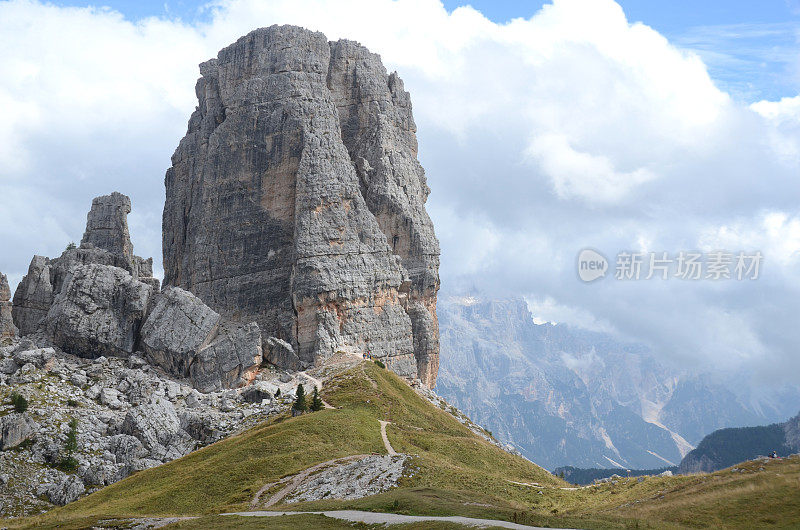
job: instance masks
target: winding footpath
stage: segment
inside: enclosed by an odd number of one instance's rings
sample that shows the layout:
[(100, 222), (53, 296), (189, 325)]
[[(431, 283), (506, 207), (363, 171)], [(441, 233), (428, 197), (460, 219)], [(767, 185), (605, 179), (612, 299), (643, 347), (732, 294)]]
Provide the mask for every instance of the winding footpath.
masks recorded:
[(379, 420), (381, 427), (381, 434), (384, 444), (389, 456), (396, 456), (398, 453), (394, 450), (389, 441), (387, 435), (386, 428), (387, 424), (391, 423), (391, 422)]

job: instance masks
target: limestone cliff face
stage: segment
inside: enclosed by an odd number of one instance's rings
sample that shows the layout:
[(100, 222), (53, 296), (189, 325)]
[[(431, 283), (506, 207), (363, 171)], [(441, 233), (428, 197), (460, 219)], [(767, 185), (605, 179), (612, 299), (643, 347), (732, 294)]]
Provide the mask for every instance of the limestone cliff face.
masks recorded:
[(165, 180), (167, 196), (163, 218), (165, 285), (187, 288), (224, 316), (245, 321), (256, 319), (262, 331), (265, 357), (289, 369), (309, 365), (340, 350), (375, 355), (400, 374), (434, 386), (438, 369), (438, 327), (435, 310), (438, 287), (438, 243), (424, 206), (429, 190), (416, 155), (415, 129), (409, 97), (396, 74), (387, 75), (378, 56), (351, 41), (328, 42), (325, 35), (290, 26), (275, 26), (254, 31), (218, 53), (218, 57), (202, 64), (196, 89), (199, 105), (190, 120), (188, 132), (175, 152)]

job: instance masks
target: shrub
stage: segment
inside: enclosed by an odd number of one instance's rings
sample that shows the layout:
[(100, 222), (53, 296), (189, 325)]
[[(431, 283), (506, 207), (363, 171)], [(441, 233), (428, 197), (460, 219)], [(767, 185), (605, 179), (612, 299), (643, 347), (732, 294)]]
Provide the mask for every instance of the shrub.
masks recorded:
[(72, 456), (68, 456), (63, 458), (56, 467), (60, 470), (66, 473), (70, 473), (74, 472), (77, 468), (79, 464), (76, 458)]
[(380, 367), (385, 369), (386, 368), (385, 364), (382, 361), (378, 360), (374, 360), (375, 364)]
[(70, 242), (66, 247), (65, 251), (66, 250), (72, 250), (77, 248), (76, 244), (74, 242)]
[(67, 405), (70, 407), (75, 407), (79, 406), (79, 402), (76, 400), (71, 398), (67, 400)]
[(310, 406), (310, 411), (318, 411), (323, 409), (324, 405), (319, 395), (317, 387), (315, 386), (312, 394), (312, 398)]
[(296, 394), (296, 398), (292, 408), (295, 410), (302, 412), (306, 411), (308, 408), (306, 401), (306, 397), (305, 390), (302, 384), (299, 384), (297, 388)]
[(29, 404), (26, 398), (16, 392), (13, 392), (10, 397), (12, 406), (13, 405), (15, 412), (20, 413), (25, 412), (28, 408)]

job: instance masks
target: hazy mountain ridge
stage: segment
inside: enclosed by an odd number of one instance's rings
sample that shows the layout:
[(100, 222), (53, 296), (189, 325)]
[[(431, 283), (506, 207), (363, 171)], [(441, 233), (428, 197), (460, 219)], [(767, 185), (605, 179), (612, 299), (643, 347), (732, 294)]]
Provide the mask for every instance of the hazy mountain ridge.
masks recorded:
[(527, 457), (552, 470), (557, 466), (651, 468), (677, 465), (703, 436), (721, 427), (755, 425), (784, 420), (800, 407), (798, 392), (781, 395), (780, 399), (755, 401), (749, 398), (752, 390), (719, 374), (694, 375), (662, 363), (641, 344), (623, 343), (608, 334), (584, 330), (561, 324), (535, 324), (524, 299), (483, 300), (476, 297), (442, 296), (438, 306), (443, 356), (437, 391), (501, 439), (517, 446)]
[(785, 423), (775, 423), (770, 425), (751, 427), (729, 428), (717, 430), (702, 439), (701, 443), (683, 459), (679, 467), (680, 473), (713, 472), (749, 460), (768, 455), (775, 451), (779, 457), (785, 457), (800, 451), (800, 413)]

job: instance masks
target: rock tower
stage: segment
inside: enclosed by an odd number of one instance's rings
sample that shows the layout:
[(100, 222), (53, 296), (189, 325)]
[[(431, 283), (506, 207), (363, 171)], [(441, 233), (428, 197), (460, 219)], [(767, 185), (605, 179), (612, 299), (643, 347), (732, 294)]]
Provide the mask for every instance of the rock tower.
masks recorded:
[(417, 159), (417, 145), (409, 95), (396, 73), (387, 74), (379, 56), (352, 41), (329, 42), (323, 34), (291, 26), (273, 26), (252, 31), (202, 65), (196, 89), (199, 105), (190, 118), (187, 134), (179, 144), (165, 178), (166, 198), (163, 220), (164, 284), (189, 290), (227, 318), (243, 322), (256, 321), (261, 329), (265, 357), (284, 368), (302, 368), (338, 352), (377, 357), (401, 375), (433, 388), (438, 370), (439, 341), (436, 313), (439, 249), (433, 226), (424, 206), (429, 192), (423, 169)]

